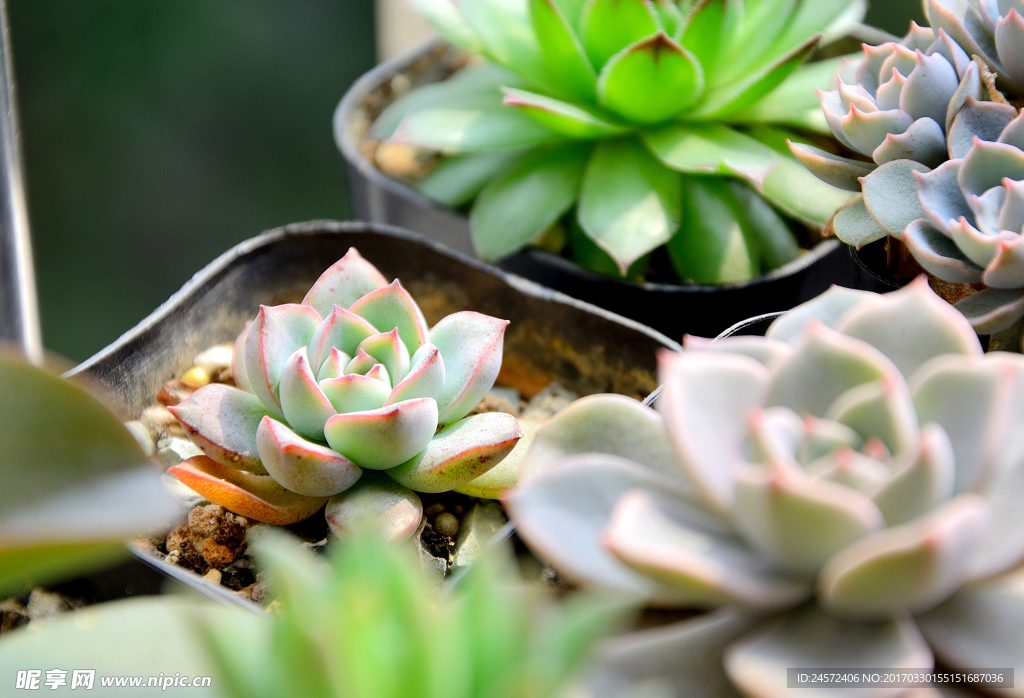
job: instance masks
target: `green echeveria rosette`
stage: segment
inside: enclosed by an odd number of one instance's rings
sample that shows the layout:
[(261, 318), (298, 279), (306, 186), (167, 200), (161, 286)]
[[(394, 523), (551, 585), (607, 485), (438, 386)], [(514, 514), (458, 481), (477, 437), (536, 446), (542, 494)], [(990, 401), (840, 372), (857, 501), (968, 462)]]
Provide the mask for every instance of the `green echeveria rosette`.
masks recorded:
[(537, 553), (573, 582), (631, 592), (662, 606), (718, 609), (715, 613), (620, 641), (606, 663), (605, 681), (668, 679), (683, 694), (694, 678), (750, 696), (782, 696), (791, 667), (932, 667), (937, 659), (953, 667), (1023, 667), (1024, 560), (1024, 356), (984, 352), (964, 317), (932, 293), (923, 277), (903, 289), (884, 296), (837, 287), (776, 319), (765, 337), (735, 337), (716, 342), (688, 339), (684, 353), (664, 352), (659, 359), (664, 387), (656, 412), (620, 396), (591, 396), (571, 405), (536, 435), (516, 488), (504, 502), (521, 536)]
[(484, 64), (462, 70), (448, 80), (416, 89), (384, 111), (371, 130), (371, 138), (412, 145), (447, 156), (417, 185), (427, 196), (455, 208), (472, 203), (470, 219), (476, 250), (485, 261), (501, 258), (537, 239), (555, 223), (566, 220), (572, 257), (585, 266), (614, 275), (643, 276), (651, 252), (664, 245), (680, 279), (712, 284), (745, 281), (794, 259), (801, 251), (786, 219), (820, 229), (850, 195), (810, 176), (788, 153), (786, 139), (799, 140), (792, 128), (827, 135), (828, 128), (816, 106), (813, 88), (826, 87), (839, 59), (801, 65), (819, 43), (842, 35), (862, 17), (866, 4), (860, 0), (671, 1), (667, 0), (417, 0), (414, 5), (452, 43), (487, 58)]
[[(522, 436), (513, 416), (496, 412), (466, 417), (493, 384), (500, 368), (506, 321), (470, 311), (449, 314), (429, 330), (419, 307), (397, 279), (391, 284), (353, 248), (321, 276), (299, 304), (264, 306), (236, 340), (232, 368), (237, 388), (215, 383), (203, 387), (171, 410), (204, 454), (171, 468), (169, 472), (214, 503), (257, 520), (284, 525), (308, 517), (335, 495), (326, 513), (333, 529), (343, 532), (358, 515), (374, 513), (392, 537), (408, 536), (419, 522), (421, 505), (414, 492), (443, 492), (465, 485), (501, 461)], [(375, 476), (364, 471), (384, 471), (391, 477)]]

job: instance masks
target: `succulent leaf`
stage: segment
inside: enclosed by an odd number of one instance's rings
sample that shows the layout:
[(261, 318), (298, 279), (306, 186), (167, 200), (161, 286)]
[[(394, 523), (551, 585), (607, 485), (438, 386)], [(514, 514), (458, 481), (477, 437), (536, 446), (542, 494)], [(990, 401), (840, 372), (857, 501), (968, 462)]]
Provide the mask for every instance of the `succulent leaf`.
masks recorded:
[(238, 514), (254, 520), (275, 525), (284, 526), (307, 519), (323, 507), (327, 497), (309, 497), (294, 493), (284, 488), (267, 475), (256, 475), (221, 465), (204, 456), (196, 456), (168, 469), (177, 479), (210, 501)]
[(998, 469), (989, 483), (980, 491), (988, 504), (993, 523), (990, 532), (973, 556), (971, 574), (972, 579), (982, 579), (1002, 573), (1016, 566), (1024, 557), (1024, 512), (1020, 506), (1019, 493), (1024, 485), (1024, 459), (1019, 455)]
[(844, 242), (858, 249), (869, 243), (885, 238), (888, 234), (878, 224), (868, 211), (862, 198), (858, 198), (850, 204), (838, 211), (832, 221), (832, 227), (837, 237)]
[(406, 375), (394, 388), (388, 396), (383, 406), (389, 405), (399, 401), (427, 397), (436, 399), (440, 396), (445, 380), (445, 365), (439, 349), (429, 342), (418, 348), (411, 358), (411, 367)]
[(834, 186), (848, 191), (859, 192), (861, 188), (859, 178), (866, 176), (877, 167), (873, 163), (845, 158), (808, 145), (789, 141), (789, 147), (795, 157), (820, 179)]
[(991, 334), (1007, 329), (1015, 324), (1024, 314), (1024, 289), (1005, 290), (988, 288), (959, 301), (954, 306), (964, 315), (979, 334)]
[(424, 450), (406, 462), (387, 471), (390, 476), (402, 485), (419, 492), (445, 492), (461, 486), (485, 473), (500, 463), (516, 446), (522, 435), (515, 418), (508, 414), (492, 412), (467, 417), (446, 426), (435, 434)]
[(392, 330), (374, 335), (363, 340), (358, 347), (357, 352), (364, 352), (374, 360), (385, 368), (391, 382), (397, 384), (408, 373), (410, 366), (410, 353), (399, 334), (399, 329), (396, 325)]
[(412, 0), (412, 6), (440, 33), (457, 45), (471, 51), (482, 51), (484, 46), (482, 41), (462, 14), (459, 3), (455, 0)]
[(521, 472), (537, 433), (547, 422), (546, 420), (518, 419), (519, 428), (522, 435), (514, 449), (496, 465), (483, 474), (455, 488), (454, 491), (473, 497), (488, 499), (500, 499), (521, 481)]
[(932, 360), (915, 374), (911, 387), (918, 416), (922, 423), (935, 422), (942, 426), (950, 438), (956, 462), (955, 493), (970, 491), (988, 483), (1006, 456), (1001, 447), (1014, 419), (1023, 379), (1021, 360), (1015, 355), (998, 353), (979, 358), (944, 356)]
[(925, 165), (908, 160), (897, 160), (881, 166), (863, 179), (864, 202), (870, 214), (880, 226), (890, 234), (897, 236), (913, 221), (926, 216), (917, 197), (918, 185), (914, 173), (930, 171)]
[(928, 286), (924, 276), (916, 278), (912, 283), (888, 296), (885, 304), (863, 305), (847, 312), (835, 329), (843, 334), (865, 341), (886, 355), (906, 378), (912, 376), (919, 367), (934, 357), (945, 354), (958, 354), (966, 356), (982, 356), (982, 349), (976, 334), (964, 317), (935, 295)]
[(290, 491), (309, 497), (321, 497), (333, 495), (348, 489), (357, 481), (362, 473), (360, 468), (339, 453), (303, 438), (283, 424), (268, 416), (261, 421), (256, 436), (261, 460), (268, 474), (278, 483)]
[(554, 0), (529, 0), (529, 9), (533, 27), (552, 81), (559, 89), (577, 99), (585, 101), (593, 101), (595, 94), (596, 74), (579, 40), (576, 36), (567, 17), (563, 14)]
[(591, 139), (619, 135), (629, 131), (628, 127), (618, 123), (610, 116), (595, 108), (563, 101), (541, 94), (514, 88), (503, 88), (503, 105), (516, 107), (524, 111), (540, 123), (563, 136), (574, 139)]
[(378, 409), (338, 414), (330, 418), (325, 425), (324, 434), (331, 448), (351, 459), (362, 467), (377, 470), (386, 470), (405, 462), (425, 448), (434, 434), (437, 423), (437, 402), (430, 398), (419, 398), (400, 402)]
[(262, 419), (270, 412), (260, 400), (250, 393), (221, 384), (212, 383), (202, 387), (185, 400), (169, 409), (186, 431), (190, 439), (208, 456), (222, 465), (259, 474), (266, 474), (258, 454), (256, 431)]
[(688, 177), (683, 179), (683, 220), (687, 221), (668, 243), (667, 248), (674, 267), (680, 278), (702, 284), (742, 283), (758, 275), (761, 265), (754, 233), (738, 199), (725, 180)]
[(801, 580), (788, 578), (775, 572), (767, 562), (745, 549), (740, 541), (716, 531), (703, 530), (697, 525), (681, 526), (661, 510), (656, 499), (641, 488), (625, 492), (616, 504), (603, 537), (604, 546), (629, 566), (677, 590), (687, 605), (698, 607), (713, 607), (729, 603), (761, 609), (786, 608), (810, 596), (810, 585)]
[(287, 361), (283, 367), (279, 391), (283, 415), (293, 429), (307, 438), (322, 439), (324, 423), (337, 412), (331, 402), (321, 389), (312, 371), (306, 356), (307, 348), (303, 345)]
[(445, 317), (430, 330), (429, 339), (439, 350), (444, 360), (445, 372), (444, 387), (437, 401), (440, 423), (446, 424), (459, 420), (471, 411), (493, 385), (501, 366), (504, 331), (509, 322), (471, 311), (462, 311)]
[(680, 489), (691, 490), (692, 486), (686, 481), (681, 463), (668, 438), (661, 415), (624, 395), (600, 394), (581, 398), (559, 412), (538, 431), (519, 479), (523, 482), (552, 468), (569, 456), (584, 453), (599, 453), (631, 459), (649, 469), (658, 476), (672, 482)]
[(918, 617), (917, 622), (924, 636), (933, 647), (938, 658), (949, 666), (982, 666), (978, 662), (1019, 666), (1020, 659), (1024, 654), (1024, 641), (1019, 630), (1024, 619), (1024, 567), (964, 589), (933, 610)]
[(994, 102), (976, 100), (973, 96), (968, 96), (963, 106), (956, 115), (949, 129), (948, 140), (949, 157), (956, 159), (963, 158), (971, 148), (975, 137), (985, 141), (996, 141), (1010, 122), (1017, 116), (1017, 110), (1010, 105)]
[(852, 618), (873, 619), (891, 617), (905, 610), (915, 613), (927, 611), (946, 599), (967, 580), (970, 567), (964, 563), (984, 539), (991, 525), (991, 517), (985, 499), (970, 492), (955, 498), (934, 510), (929, 516), (863, 537), (839, 553), (824, 566), (819, 577), (819, 601), (831, 612)]
[(657, 404), (686, 473), (707, 505), (714, 511), (726, 513), (732, 505), (735, 473), (744, 460), (742, 444), (748, 430), (746, 417), (752, 409), (762, 403), (769, 378), (768, 372), (763, 365), (745, 356), (727, 355), (709, 355), (702, 352), (678, 354), (663, 352), (659, 357), (659, 373), (665, 387)]
[(482, 259), (492, 262), (513, 252), (548, 229), (571, 207), (578, 197), (591, 149), (587, 144), (571, 143), (530, 153), (521, 162), (486, 185), (474, 203), (470, 216), (474, 248)]
[(888, 376), (880, 380), (862, 384), (845, 392), (836, 399), (828, 409), (824, 419), (851, 427), (856, 433), (880, 440), (896, 459), (917, 453), (919, 446), (919, 426), (909, 390), (905, 381), (895, 376)]
[(416, 183), (416, 189), (429, 198), (449, 207), (460, 207), (471, 202), (491, 180), (514, 166), (524, 153), (524, 148), (508, 148), (474, 153), (447, 158), (438, 163), (425, 177)]
[(792, 309), (774, 320), (766, 332), (765, 338), (795, 345), (815, 321), (822, 323), (825, 327), (834, 328), (847, 312), (855, 308), (868, 307), (884, 304), (878, 294), (833, 285), (824, 293)]
[(865, 343), (847, 337), (822, 325), (812, 323), (786, 359), (775, 368), (767, 385), (764, 405), (770, 406), (785, 406), (797, 413), (819, 417), (824, 416), (832, 404), (847, 391), (868, 382), (898, 377), (897, 369), (883, 354)]
[[(948, 236), (924, 219), (918, 219), (911, 222), (903, 232), (902, 238), (920, 265), (927, 271), (943, 279), (957, 283), (975, 283), (981, 281), (983, 270), (968, 259)], [(972, 325), (977, 329), (977, 325), (972, 321)]]
[[(377, 269), (363, 258), (355, 248), (350, 248), (344, 257), (327, 269), (318, 279), (303, 298), (302, 304), (313, 307), (323, 318), (330, 318), (336, 305), (346, 310), (357, 300), (368, 293), (386, 287), (388, 282)], [(347, 353), (352, 353), (347, 344), (337, 346)], [(339, 330), (344, 338), (346, 330)]]
[(261, 306), (256, 318), (247, 332), (245, 350), (245, 366), (251, 390), (271, 413), (282, 418), (278, 389), (284, 364), (299, 348), (309, 344), (313, 334), (322, 321), (320, 315), (311, 306), (292, 304), (275, 306)]
[[(367, 375), (352, 373), (336, 378), (329, 378), (320, 382), (320, 389), (329, 401), (335, 411), (342, 414), (367, 410), (374, 410), (385, 406), (386, 401), (391, 392), (390, 384)], [(321, 427), (321, 436), (324, 432)]]
[(379, 330), (388, 331), (397, 327), (398, 333), (408, 352), (414, 352), (426, 342), (427, 328), (422, 312), (414, 300), (396, 278), (389, 286), (367, 293), (350, 306), (351, 312), (365, 319)]
[[(638, 487), (671, 499), (676, 486), (635, 463), (613, 456), (601, 454), (585, 454), (566, 458), (558, 466), (532, 477), (504, 498), (502, 502), (516, 523), (519, 535), (547, 560), (557, 560), (560, 573), (575, 581), (585, 581), (602, 588), (618, 590), (663, 602), (678, 597), (672, 589), (633, 570), (610, 553), (601, 543), (602, 533), (620, 496)], [(708, 526), (714, 522), (704, 513)]]
[[(363, 340), (378, 333), (377, 329), (363, 318), (342, 307), (335, 305), (315, 331), (309, 343), (308, 359), (313, 371), (318, 372), (331, 355), (332, 350), (336, 349), (343, 354), (351, 357), (357, 353), (357, 348)], [(339, 279), (338, 284), (343, 283)]]
[(339, 351), (336, 347), (332, 347), (328, 356), (321, 366), (317, 375), (317, 379), (318, 383), (331, 378), (336, 378), (345, 375), (345, 368), (352, 363), (352, 357)]
[[(810, 667), (825, 667), (850, 661), (856, 658), (857, 666), (880, 666), (898, 668), (931, 668), (934, 664), (933, 654), (910, 618), (900, 617), (876, 623), (864, 623), (837, 618), (810, 604), (777, 619), (769, 620), (731, 645), (724, 654), (725, 670), (735, 686), (747, 695), (767, 698), (784, 695), (787, 691), (786, 669), (791, 666)], [(867, 697), (875, 694), (870, 687), (850, 695)]]
[(416, 530), (422, 518), (422, 503), (417, 495), (382, 473), (368, 471), (349, 489), (330, 498), (325, 511), (326, 518), (332, 532), (340, 538), (344, 538), (360, 525), (369, 525), (382, 534), (386, 540), (396, 542), (408, 539)]
[(414, 111), (404, 118), (391, 138), (391, 142), (411, 144), (449, 154), (538, 145), (560, 140), (559, 135), (520, 110), (505, 108), (500, 90), (496, 89), (491, 93), (460, 96), (441, 104), (429, 105)]
[(890, 479), (872, 498), (884, 516), (887, 527), (903, 524), (923, 516), (953, 495), (955, 476), (955, 458), (948, 435), (941, 426), (933, 422), (924, 425), (921, 432), (921, 442), (917, 457), (910, 461), (904, 461)]
[(727, 126), (716, 124), (678, 124), (646, 132), (643, 137), (646, 145), (665, 165), (678, 171), (697, 174), (729, 174), (742, 177), (756, 187), (762, 186), (776, 159), (769, 147)]
[(836, 552), (884, 525), (882, 515), (868, 497), (849, 488), (821, 479), (812, 479), (777, 465), (764, 468), (747, 467), (738, 471), (735, 482), (735, 498), (731, 513), (731, 518), (739, 534), (756, 550), (781, 569), (797, 573), (814, 573)]
[(681, 219), (680, 175), (664, 166), (636, 140), (600, 141), (592, 154), (584, 177), (578, 205), (578, 220), (585, 233), (615, 261), (620, 273), (624, 276), (633, 262), (670, 239), (679, 227)]
[(628, 120), (642, 124), (656, 124), (678, 114), (697, 100), (703, 90), (704, 78), (701, 66), (691, 54), (659, 31), (653, 37), (638, 42), (611, 58), (602, 68), (597, 84), (597, 96), (600, 104)]
[(238, 388), (247, 392), (252, 392), (249, 383), (247, 373), (245, 366), (245, 348), (248, 332), (253, 322), (248, 321), (237, 337), (233, 345), (231, 365), (232, 376)]
[(702, 351), (738, 354), (752, 358), (770, 368), (790, 353), (791, 349), (786, 343), (775, 340), (764, 341), (763, 338), (755, 338), (750, 336), (738, 335), (712, 340), (685, 334), (683, 344), (685, 351)]
[(645, 38), (654, 35), (659, 29), (659, 23), (653, 3), (649, 0), (641, 0), (623, 3), (619, 0), (586, 0), (580, 18), (580, 32), (583, 45), (594, 67), (598, 68), (605, 65), (610, 58), (624, 49)]

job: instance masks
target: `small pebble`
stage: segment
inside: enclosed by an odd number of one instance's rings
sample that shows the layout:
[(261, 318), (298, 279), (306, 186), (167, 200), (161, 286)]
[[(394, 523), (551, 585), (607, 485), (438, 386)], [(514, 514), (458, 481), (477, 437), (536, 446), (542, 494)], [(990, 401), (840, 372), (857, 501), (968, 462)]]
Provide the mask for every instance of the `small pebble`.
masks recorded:
[(405, 74), (399, 73), (390, 78), (390, 87), (392, 96), (396, 99), (401, 97), (408, 93), (412, 87), (412, 82)]
[(167, 428), (177, 424), (177, 420), (166, 407), (160, 406), (152, 406), (144, 409), (138, 420), (145, 426), (153, 430), (159, 434), (164, 432)]
[(159, 449), (157, 452), (158, 457), (168, 466), (176, 465), (183, 461), (196, 456), (203, 455), (203, 452), (197, 446), (187, 439), (176, 437), (169, 437), (160, 440), (157, 445)]
[(157, 395), (157, 401), (167, 407), (172, 407), (177, 405), (191, 396), (199, 386), (190, 384), (178, 379), (173, 379), (164, 383), (160, 391)]
[(216, 375), (225, 369), (230, 369), (233, 351), (233, 344), (221, 344), (213, 346), (197, 355), (193, 360), (194, 365), (203, 369), (211, 376)]
[(222, 579), (222, 574), (220, 570), (216, 569), (210, 569), (202, 578), (214, 584), (219, 585)]
[(152, 431), (144, 425), (139, 420), (133, 420), (125, 423), (125, 426), (136, 440), (146, 456), (151, 458), (156, 452), (156, 445)]
[(31, 591), (26, 607), (28, 617), (33, 621), (43, 620), (80, 606), (80, 604), (58, 593), (47, 591), (41, 588), (36, 588)]
[(443, 513), (438, 515), (434, 522), (434, 528), (439, 534), (450, 537), (454, 537), (458, 533), (459, 527), (459, 521), (456, 516), (450, 513)]
[(437, 516), (445, 512), (446, 508), (444, 504), (440, 503), (436, 503), (424, 509), (424, 514), (432, 518)]
[(210, 383), (211, 379), (209, 372), (201, 366), (193, 366), (182, 375), (181, 381), (187, 385), (197, 387), (201, 387)]

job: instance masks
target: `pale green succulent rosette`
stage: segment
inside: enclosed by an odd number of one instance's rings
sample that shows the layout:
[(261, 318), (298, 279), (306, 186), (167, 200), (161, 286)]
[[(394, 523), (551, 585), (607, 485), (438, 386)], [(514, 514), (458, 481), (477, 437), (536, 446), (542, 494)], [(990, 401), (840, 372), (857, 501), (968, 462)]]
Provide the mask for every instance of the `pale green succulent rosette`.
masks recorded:
[[(205, 454), (173, 467), (168, 471), (213, 502), (256, 520), (280, 524), (292, 523), (312, 515), (333, 495), (326, 518), (338, 533), (363, 514), (374, 514), (393, 538), (408, 537), (419, 523), (422, 505), (414, 492), (444, 492), (466, 484), (501, 462), (521, 436), (515, 417), (498, 412), (467, 416), (493, 384), (500, 370), (506, 321), (469, 311), (450, 314), (429, 330), (419, 307), (397, 279), (391, 283), (353, 248), (322, 275), (300, 304), (264, 306), (235, 342), (232, 370), (238, 388), (210, 383), (170, 410)], [(367, 477), (363, 470), (382, 471), (387, 475)]]
[[(689, 340), (683, 353), (665, 352), (659, 357), (664, 388), (656, 412), (620, 396), (589, 396), (569, 407), (536, 435), (516, 489), (504, 500), (521, 536), (536, 553), (575, 583), (637, 593), (656, 605), (719, 610), (672, 627), (637, 634), (614, 645), (596, 682), (601, 696), (623, 683), (666, 680), (678, 695), (783, 696), (789, 667), (932, 667), (937, 658), (949, 666), (1024, 667), (1024, 570), (1024, 513), (1024, 356), (997, 352), (985, 355), (970, 324), (920, 280), (886, 296), (837, 288), (779, 317), (764, 337), (735, 337), (717, 342)], [(889, 695), (883, 689), (851, 689), (843, 695)]]
[(485, 65), (465, 69), (447, 81), (418, 88), (385, 110), (371, 131), (372, 138), (417, 146), (447, 156), (418, 186), (428, 196), (451, 207), (472, 203), (470, 219), (475, 247), (484, 260), (495, 260), (521, 249), (574, 209), (570, 235), (573, 256), (582, 265), (614, 275), (643, 275), (650, 252), (665, 245), (678, 278), (711, 284), (746, 281), (796, 258), (800, 250), (786, 219), (821, 228), (850, 195), (809, 175), (791, 157), (785, 145), (796, 129), (828, 134), (812, 90), (826, 86), (839, 60), (801, 65), (819, 43), (842, 35), (864, 15), (863, 0), (636, 0), (416, 0), (415, 5), (449, 42), (486, 57)]

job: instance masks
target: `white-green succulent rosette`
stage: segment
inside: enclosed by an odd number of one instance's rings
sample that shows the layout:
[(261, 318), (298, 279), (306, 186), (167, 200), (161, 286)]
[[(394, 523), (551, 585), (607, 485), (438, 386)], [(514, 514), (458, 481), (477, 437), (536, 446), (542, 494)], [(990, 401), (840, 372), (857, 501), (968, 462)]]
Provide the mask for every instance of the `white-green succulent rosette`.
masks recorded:
[(487, 59), (445, 81), (413, 90), (379, 116), (370, 133), (372, 139), (412, 145), (445, 156), (417, 187), (433, 200), (456, 207), (472, 204), (470, 220), (475, 247), (483, 260), (496, 260), (522, 248), (570, 213), (570, 248), (577, 263), (613, 275), (642, 276), (650, 253), (664, 245), (678, 278), (711, 284), (745, 281), (785, 264), (800, 253), (790, 222), (821, 229), (850, 196), (810, 175), (790, 156), (785, 143), (798, 132), (829, 134), (813, 91), (826, 86), (840, 59), (804, 64), (817, 46), (844, 35), (864, 16), (864, 0), (632, 0), (415, 0), (414, 5), (448, 41)]
[[(951, 667), (1024, 667), (1024, 507), (1024, 356), (999, 352), (986, 354), (964, 316), (936, 296), (922, 278), (886, 297), (837, 287), (776, 319), (765, 337), (734, 337), (713, 343), (690, 339), (683, 353), (665, 352), (659, 357), (664, 390), (654, 411), (622, 396), (591, 396), (567, 408), (537, 434), (516, 488), (504, 501), (520, 535), (538, 555), (575, 583), (639, 594), (653, 605), (716, 610), (674, 626), (638, 633), (615, 644), (596, 683), (602, 696), (634, 680), (665, 680), (678, 695), (782, 696), (790, 667), (854, 667), (929, 668), (939, 661)], [(843, 695), (896, 695), (893, 689), (844, 690)]]

